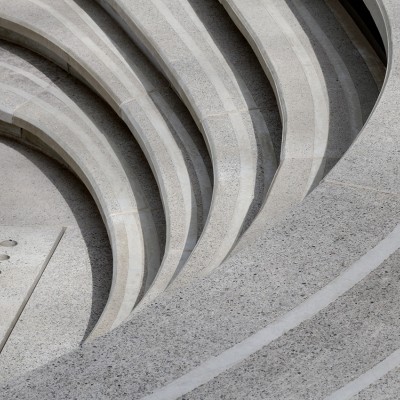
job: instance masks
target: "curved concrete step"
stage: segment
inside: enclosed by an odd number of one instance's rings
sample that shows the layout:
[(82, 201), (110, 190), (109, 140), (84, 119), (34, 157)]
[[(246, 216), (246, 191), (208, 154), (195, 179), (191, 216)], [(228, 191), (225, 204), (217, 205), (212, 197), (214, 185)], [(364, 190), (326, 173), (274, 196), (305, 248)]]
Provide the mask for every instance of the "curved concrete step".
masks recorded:
[(243, 233), (252, 222), (260, 209), (276, 170), (276, 158), (279, 158), (281, 143), (281, 128), (279, 111), (274, 92), (266, 76), (251, 47), (231, 19), (222, 5), (214, 0), (187, 0), (186, 7), (191, 7), (203, 25), (198, 28), (207, 31), (208, 35), (209, 46), (214, 49), (217, 57), (222, 57), (232, 71), (246, 102), (252, 116), (255, 129), (257, 144), (257, 174), (253, 200), (242, 226)]
[[(55, 2), (48, 0), (18, 0), (11, 5), (4, 1), (0, 2), (0, 27), (4, 28), (0, 33), (8, 39), (29, 47), (58, 63), (71, 73), (85, 82), (111, 105), (129, 127), (142, 149), (153, 171), (160, 189), (166, 217), (166, 247), (163, 260), (157, 276), (146, 296), (154, 297), (165, 289), (176, 270), (184, 263), (197, 241), (197, 207), (187, 165), (178, 144), (178, 140), (185, 145), (192, 144), (185, 130), (178, 126), (177, 133), (170, 129), (171, 121), (176, 115), (169, 113), (170, 121), (166, 122), (151, 95), (152, 87), (146, 87), (149, 81), (142, 79), (143, 74), (140, 68), (132, 67), (132, 59), (128, 64), (122, 51), (106, 37), (95, 21), (77, 4), (69, 0)], [(209, 196), (209, 187), (204, 185), (205, 205)], [(189, 153), (193, 153), (196, 149), (190, 149)], [(90, 7), (99, 7), (92, 3)]]
[[(398, 357), (383, 365), (390, 357), (398, 355), (400, 321), (398, 315), (400, 236), (400, 189), (399, 174), (400, 152), (400, 121), (397, 107), (400, 90), (400, 3), (396, 0), (366, 0), (381, 12), (381, 22), (388, 35), (388, 73), (382, 93), (368, 122), (349, 150), (325, 179), (315, 190), (271, 229), (265, 230), (252, 244), (227, 261), (211, 275), (180, 290), (167, 292), (122, 327), (93, 343), (5, 386), (0, 393), (6, 398), (35, 399), (69, 398), (90, 396), (102, 399), (124, 399), (128, 396), (140, 399), (214, 399), (220, 397), (232, 399), (348, 399), (355, 395), (357, 399), (398, 398)], [(374, 383), (370, 390), (361, 391)], [(392, 368), (392, 374), (384, 376)]]
[[(81, 10), (70, 0), (64, 0), (80, 14), (85, 21), (109, 48), (116, 50), (118, 55), (122, 55), (129, 67), (140, 77), (141, 83), (163, 116), (185, 160), (187, 169), (191, 180), (197, 206), (197, 216), (198, 234), (200, 234), (207, 217), (211, 201), (212, 187), (211, 179), (212, 173), (208, 152), (203, 137), (195, 125), (189, 113), (180, 100), (170, 87), (168, 82), (155, 68), (137, 47), (128, 38), (126, 34), (110, 17), (103, 9), (89, 0), (82, 0), (78, 2)], [(82, 10), (88, 14), (90, 18), (81, 13)]]
[[(142, 187), (136, 175), (144, 174), (147, 181), (151, 175), (142, 165), (143, 161), (135, 153), (130, 154), (122, 148), (131, 149), (129, 143), (118, 143), (124, 136), (116, 132), (115, 120), (99, 101), (80, 85), (72, 81), (61, 72), (45, 75), (41, 70), (50, 71), (46, 63), (36, 59), (37, 68), (25, 60), (2, 48), (0, 65), (1, 119), (35, 135), (61, 156), (86, 185), (97, 203), (107, 228), (113, 252), (113, 281), (108, 301), (99, 320), (91, 333), (91, 337), (96, 337), (114, 328), (127, 318), (140, 297), (145, 283), (147, 270), (154, 279), (160, 263), (160, 254), (159, 243), (152, 213)], [(91, 111), (84, 107), (90, 104)]]
[(359, 132), (370, 113), (378, 95), (378, 90), (363, 60), (346, 35), (339, 27), (338, 22), (322, 1), (309, 1), (259, 0), (252, 2), (233, 0), (223, 0), (222, 3), (251, 44), (272, 84), (278, 97), (283, 121), (283, 137), (281, 162), (265, 203), (256, 219), (233, 252), (238, 251), (254, 240), (266, 227), (274, 224), (291, 208), (301, 202), (306, 195), (311, 191), (341, 157)]
[[(260, 136), (267, 137), (268, 144), (272, 143), (264, 124), (257, 123), (262, 119), (257, 109), (253, 112), (243, 92), (242, 84), (207, 31), (188, 0), (163, 1), (159, 0), (129, 2), (124, 0), (99, 0), (108, 11), (146, 52), (153, 61), (163, 72), (185, 103), (204, 135), (210, 150), (214, 171), (214, 185), (213, 198), (207, 223), (197, 244), (186, 264), (172, 284), (174, 286), (182, 285), (199, 276), (204, 276), (220, 265), (240, 235), (245, 219), (254, 199), (254, 194), (257, 185), (261, 184), (261, 166), (257, 164), (257, 159), (262, 157), (257, 148), (257, 141)], [(266, 175), (272, 176), (275, 169), (275, 158), (270, 145), (267, 159), (262, 162)]]

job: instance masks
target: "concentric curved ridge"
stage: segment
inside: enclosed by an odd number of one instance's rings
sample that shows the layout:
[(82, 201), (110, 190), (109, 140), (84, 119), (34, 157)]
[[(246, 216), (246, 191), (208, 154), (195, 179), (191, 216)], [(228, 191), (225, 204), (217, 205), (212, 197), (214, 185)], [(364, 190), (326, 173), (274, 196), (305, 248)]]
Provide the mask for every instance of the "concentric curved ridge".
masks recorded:
[[(70, 168), (89, 189), (107, 227), (113, 255), (113, 277), (108, 301), (93, 330), (79, 320), (80, 329), (91, 332), (86, 344), (68, 343), (75, 350), (56, 359), (49, 357), (29, 368), (29, 362), (9, 356), (18, 353), (20, 337), (27, 343), (36, 323), (28, 307), (9, 320), (16, 320), (8, 339), (17, 349), (7, 357), (14, 371), (30, 371), (26, 376), (7, 373), (0, 391), (2, 398), (191, 399), (397, 399), (399, 390), (400, 350), (399, 289), (400, 226), (399, 177), (400, 150), (398, 109), (400, 81), (398, 67), (400, 28), (400, 6), (397, 0), (219, 0), (58, 0), (0, 0), (0, 37), (15, 44), (0, 43), (0, 131), (28, 146), (34, 145)], [(0, 273), (16, 252), (0, 247)], [(34, 55), (14, 44), (38, 53)]]

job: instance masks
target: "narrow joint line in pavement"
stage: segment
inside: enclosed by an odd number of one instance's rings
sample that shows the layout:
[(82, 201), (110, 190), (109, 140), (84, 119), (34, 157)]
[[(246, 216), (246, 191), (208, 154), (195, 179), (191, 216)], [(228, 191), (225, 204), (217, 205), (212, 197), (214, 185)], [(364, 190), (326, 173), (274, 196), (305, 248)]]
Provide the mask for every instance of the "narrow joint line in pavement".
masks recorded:
[(327, 400), (348, 400), (362, 391), (383, 377), (388, 373), (396, 368), (400, 366), (400, 349), (397, 349), (382, 361), (369, 370), (330, 395), (324, 399)]
[(309, 320), (352, 288), (377, 268), (396, 251), (400, 248), (400, 222), (386, 237), (343, 272), (324, 287), (311, 296), (302, 303), (280, 317), (264, 328), (216, 356), (211, 357), (207, 360), (187, 373), (164, 386), (157, 389), (152, 393), (142, 398), (142, 400), (174, 400), (205, 384), (240, 363), (289, 331), (297, 327), (302, 323)]
[(41, 268), (34, 281), (27, 294), (16, 315), (12, 323), (5, 334), (3, 339), (0, 343), (0, 355), (18, 321), (27, 304), (39, 282), (45, 270), (56, 250), (67, 229), (66, 227), (62, 227), (62, 228), (53, 245), (49, 253), (45, 259)]
[(399, 197), (400, 193), (396, 192), (387, 191), (379, 189), (374, 188), (369, 186), (361, 185), (356, 184), (348, 182), (342, 182), (334, 180), (332, 180), (328, 178), (323, 180), (324, 183), (341, 186), (354, 188), (379, 193)]

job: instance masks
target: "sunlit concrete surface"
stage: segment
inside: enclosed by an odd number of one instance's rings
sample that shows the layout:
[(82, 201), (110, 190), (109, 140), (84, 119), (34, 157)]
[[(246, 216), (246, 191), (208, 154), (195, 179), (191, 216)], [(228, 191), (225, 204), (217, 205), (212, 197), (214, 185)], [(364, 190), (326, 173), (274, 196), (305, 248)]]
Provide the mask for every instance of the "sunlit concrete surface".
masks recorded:
[[(19, 276), (26, 288), (8, 318), (5, 345), (0, 354), (1, 399), (224, 399), (341, 400), (398, 399), (400, 360), (399, 277), (400, 245), (400, 122), (398, 108), (400, 101), (400, 5), (397, 0), (364, 0), (383, 42), (387, 65), (380, 60), (365, 26), (351, 17), (339, 0), (97, 0), (28, 0), (11, 2), (0, 0), (0, 37), (38, 54), (22, 57), (22, 51), (0, 52), (0, 69), (19, 57), (25, 60), (0, 80), (1, 158), (1, 186), (14, 188), (0, 192), (0, 235), (9, 226), (14, 235), (41, 236), (32, 275)], [(0, 247), (0, 270), (9, 266), (20, 245)], [(138, 214), (149, 210), (134, 232), (128, 216), (133, 208)], [(115, 237), (108, 210), (125, 226)], [(68, 108), (49, 100), (49, 95), (61, 98)], [(7, 282), (16, 283), (7, 270)], [(120, 271), (138, 271), (131, 276)]]

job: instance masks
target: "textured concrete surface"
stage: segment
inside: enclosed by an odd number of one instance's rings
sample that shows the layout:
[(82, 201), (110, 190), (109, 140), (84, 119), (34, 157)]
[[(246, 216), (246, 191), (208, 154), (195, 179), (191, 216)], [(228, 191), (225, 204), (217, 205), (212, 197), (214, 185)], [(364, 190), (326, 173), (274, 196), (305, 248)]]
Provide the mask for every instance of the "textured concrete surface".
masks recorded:
[[(399, 388), (399, 368), (395, 368), (380, 379), (376, 379), (375, 383), (353, 396), (350, 393), (349, 399), (356, 400), (370, 400), (374, 399), (379, 400), (394, 400), (398, 398)], [(366, 387), (365, 382), (361, 387)]]
[[(52, 359), (78, 347), (92, 329), (100, 315), (106, 303), (111, 283), (112, 273), (112, 259), (110, 246), (105, 228), (95, 205), (88, 192), (75, 176), (59, 164), (40, 153), (12, 140), (0, 138), (0, 161), (2, 174), (0, 178), (1, 186), (8, 188), (0, 193), (1, 204), (0, 221), (1, 226), (10, 226), (6, 239), (12, 230), (31, 232), (34, 237), (26, 246), (35, 249), (46, 236), (36, 237), (35, 233), (41, 231), (54, 232), (50, 239), (54, 241), (62, 226), (68, 228), (31, 296), (0, 355), (0, 380), (3, 382), (46, 363)], [(18, 245), (14, 248), (2, 248), (1, 253), (18, 253)], [(0, 267), (2, 280), (7, 268), (8, 261)], [(31, 262), (43, 253), (45, 246), (37, 251)], [(22, 237), (21, 245), (25, 245)]]
[(0, 351), (4, 346), (18, 319), (48, 263), (64, 233), (64, 229), (52, 227), (48, 228), (44, 227), (39, 228), (6, 226), (0, 226), (0, 235), (3, 239), (0, 245), (1, 272), (0, 285), (1, 289), (0, 298)]
[[(300, 399), (395, 398), (398, 385), (396, 374), (400, 365), (398, 308), (400, 240), (400, 213), (398, 173), (400, 158), (398, 133), (400, 124), (396, 107), (400, 84), (399, 68), (400, 6), (397, 0), (367, 0), (382, 32), (387, 32), (388, 68), (381, 94), (370, 116), (379, 82), (357, 41), (351, 42), (342, 23), (335, 21), (331, 1), (273, 0), (272, 4), (280, 11), (283, 23), (301, 33), (293, 35), (303, 47), (316, 53), (307, 67), (320, 68), (327, 88), (332, 88), (329, 106), (333, 118), (328, 120), (349, 140), (339, 151), (344, 151), (355, 135), (355, 141), (329, 173), (304, 200), (281, 215), (279, 221), (263, 230), (228, 258), (208, 276), (192, 280), (213, 253), (222, 258), (224, 248), (219, 249), (228, 225), (243, 223), (243, 214), (225, 224), (212, 219), (213, 203), (204, 232), (210, 229), (219, 240), (209, 242), (210, 250), (203, 259), (193, 251), (193, 275), (182, 276), (185, 287), (174, 285), (132, 315), (131, 319), (106, 335), (23, 376), (3, 383), (0, 394), (5, 399), (144, 399), (148, 400), (189, 399)], [(208, 36), (203, 8), (194, 1), (174, 0), (155, 0), (132, 2), (110, 0), (108, 10), (138, 40), (151, 59), (169, 79), (207, 138), (216, 177), (223, 170), (228, 178), (242, 173), (243, 164), (237, 164), (237, 150), (224, 143), (232, 139), (231, 133), (242, 121), (257, 142), (241, 85), (237, 86), (228, 62), (218, 55), (217, 40)], [(223, 222), (231, 218), (230, 197), (235, 190), (225, 185), (228, 181), (215, 179), (213, 201)], [(136, 98), (130, 102), (129, 113), (140, 119), (141, 127), (152, 126), (136, 109), (144, 106)], [(233, 95), (222, 99), (213, 92), (216, 77), (223, 87), (233, 89)], [(257, 162), (252, 158), (249, 187), (253, 194), (257, 173)], [(297, 169), (281, 168), (294, 187), (299, 182), (293, 178)], [(14, 28), (16, 16), (4, 7), (2, 13), (10, 12), (4, 27)], [(7, 104), (14, 105), (19, 82), (4, 100)], [(210, 139), (211, 132), (223, 151), (217, 157)], [(329, 169), (341, 154), (333, 153), (325, 159)], [(358, 136), (354, 123), (368, 119)], [(290, 192), (282, 191), (282, 202), (290, 200)], [(306, 160), (301, 166), (305, 175), (310, 168)], [(285, 69), (299, 60), (289, 57)], [(43, 0), (29, 0), (29, 4), (39, 4)], [(226, 101), (232, 107), (226, 115)], [(301, 140), (293, 151), (301, 150)], [(32, 86), (33, 96), (41, 98)], [(214, 67), (217, 75), (207, 74)], [(225, 168), (216, 171), (219, 162)], [(308, 123), (311, 133), (314, 120)]]
[(275, 170), (268, 170), (270, 154), (270, 140), (272, 141), (276, 156), (279, 161), (282, 135), (279, 112), (273, 90), (258, 61), (250, 46), (220, 4), (212, 0), (191, 0), (186, 7), (190, 5), (207, 31), (218, 50), (217, 54), (223, 57), (233, 72), (249, 107), (256, 136), (258, 151), (258, 167), (253, 202), (248, 212), (242, 229), (246, 229), (253, 220), (265, 198), (265, 195), (271, 181), (271, 174)]
[[(247, 251), (242, 251), (211, 276), (184, 290), (166, 295), (134, 317), (132, 321), (91, 345), (86, 346), (80, 352), (58, 360), (48, 366), (46, 370), (38, 370), (32, 386), (32, 375), (28, 384), (30, 396), (45, 396), (48, 387), (53, 387), (57, 381), (63, 397), (83, 396), (87, 387), (98, 398), (124, 398), (124, 393), (134, 393), (137, 398), (177, 378), (209, 358), (222, 352), (267, 325), (324, 286), (373, 247), (391, 231), (399, 219), (400, 210), (392, 196), (376, 192), (350, 188), (339, 185), (322, 185), (305, 202), (281, 223), (258, 239)], [(117, 379), (118, 385), (108, 385), (109, 379)], [(344, 229), (342, 218), (349, 222)], [(19, 385), (25, 385), (23, 378)], [(3, 392), (11, 396), (11, 392)]]
[[(250, 357), (239, 366), (222, 374), (209, 383), (189, 394), (189, 398), (198, 399), (212, 399), (219, 398), (229, 391), (232, 399), (254, 398), (273, 399), (279, 398), (286, 399), (312, 398), (322, 399), (344, 383), (355, 378), (399, 348), (399, 343), (397, 318), (398, 308), (397, 296), (399, 280), (398, 272), (399, 252), (396, 252), (373, 273), (330, 306), (324, 309), (319, 315), (304, 323)], [(322, 375), (324, 379), (324, 385), (320, 385)], [(387, 311), (382, 316), (382, 309)], [(268, 382), (264, 381), (267, 374)], [(294, 393), (293, 387), (298, 388)]]

